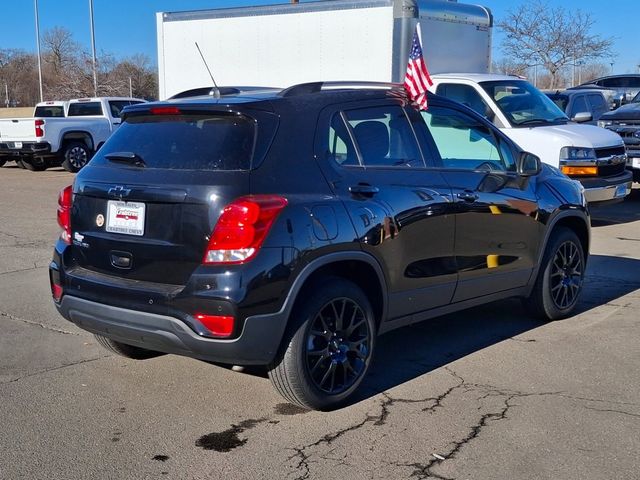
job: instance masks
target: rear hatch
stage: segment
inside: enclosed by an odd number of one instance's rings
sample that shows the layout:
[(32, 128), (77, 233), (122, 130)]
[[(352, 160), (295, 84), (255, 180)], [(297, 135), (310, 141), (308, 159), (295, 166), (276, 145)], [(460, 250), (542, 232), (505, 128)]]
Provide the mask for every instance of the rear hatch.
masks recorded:
[(274, 133), (276, 124), (273, 116), (265, 112), (196, 111), (171, 107), (144, 107), (130, 112), (121, 126), (76, 178), (71, 222), (72, 230), (72, 262), (75, 275), (85, 276), (106, 275), (131, 281), (170, 285), (184, 285), (202, 261), (208, 238), (224, 206), (238, 197), (249, 194), (249, 180), (251, 167), (263, 153)]

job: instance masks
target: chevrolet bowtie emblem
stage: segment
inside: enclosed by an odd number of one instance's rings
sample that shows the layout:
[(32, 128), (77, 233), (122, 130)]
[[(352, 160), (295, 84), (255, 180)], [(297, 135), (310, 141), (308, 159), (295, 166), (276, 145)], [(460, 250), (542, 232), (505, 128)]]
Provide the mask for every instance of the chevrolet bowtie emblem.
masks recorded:
[(124, 188), (123, 186), (117, 186), (113, 187), (108, 190), (108, 194), (111, 196), (116, 196), (121, 198), (129, 195), (131, 191), (131, 189)]

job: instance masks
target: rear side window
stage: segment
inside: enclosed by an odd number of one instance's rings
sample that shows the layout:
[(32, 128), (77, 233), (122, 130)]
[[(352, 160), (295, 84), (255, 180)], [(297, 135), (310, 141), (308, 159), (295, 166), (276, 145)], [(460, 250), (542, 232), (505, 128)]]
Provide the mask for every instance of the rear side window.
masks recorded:
[(100, 102), (86, 102), (81, 103), (72, 103), (69, 105), (68, 116), (100, 116), (103, 114), (102, 107)]
[(35, 108), (34, 117), (41, 117), (45, 118), (58, 117), (64, 117), (64, 110), (63, 106), (39, 106)]
[(236, 115), (182, 114), (180, 115), (143, 115), (129, 117), (115, 132), (98, 152), (92, 161), (91, 165), (116, 165), (104, 157), (110, 153), (119, 152), (135, 153), (142, 160), (147, 168), (197, 170), (249, 170), (255, 142), (255, 122), (247, 117)]
[(567, 95), (557, 94), (548, 94), (549, 98), (564, 112), (566, 113), (569, 100), (569, 98)]
[(421, 154), (414, 134), (410, 124), (402, 108), (394, 105), (366, 108), (345, 111), (344, 116), (351, 131), (361, 157), (361, 161), (364, 166), (377, 167), (424, 167)]

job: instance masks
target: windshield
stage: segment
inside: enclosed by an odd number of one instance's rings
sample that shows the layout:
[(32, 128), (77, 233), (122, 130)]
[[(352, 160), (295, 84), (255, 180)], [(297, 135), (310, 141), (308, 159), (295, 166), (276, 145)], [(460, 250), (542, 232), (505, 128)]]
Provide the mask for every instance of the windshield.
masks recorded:
[(636, 96), (632, 99), (631, 103), (640, 103), (640, 93), (639, 91), (637, 95), (636, 93)]
[(565, 123), (569, 120), (556, 104), (544, 94), (527, 82), (520, 80), (502, 80), (502, 81), (481, 82), (482, 87), (495, 102), (498, 107), (513, 125), (523, 125), (557, 123)]

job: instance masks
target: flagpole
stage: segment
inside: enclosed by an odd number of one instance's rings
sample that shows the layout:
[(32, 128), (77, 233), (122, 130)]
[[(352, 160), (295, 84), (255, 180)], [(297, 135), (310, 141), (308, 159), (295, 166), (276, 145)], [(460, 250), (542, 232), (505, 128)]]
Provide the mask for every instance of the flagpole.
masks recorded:
[(40, 102), (44, 101), (43, 100), (43, 85), (42, 76), (41, 59), (40, 42), (39, 23), (38, 0), (34, 0), (35, 8), (35, 25), (36, 29), (37, 49), (37, 58), (39, 81), (39, 86)]
[(96, 51), (95, 44), (94, 25), (93, 4), (93, 0), (89, 0), (90, 24), (92, 55), (93, 80), (94, 84), (94, 97), (97, 97), (97, 83), (96, 60)]

